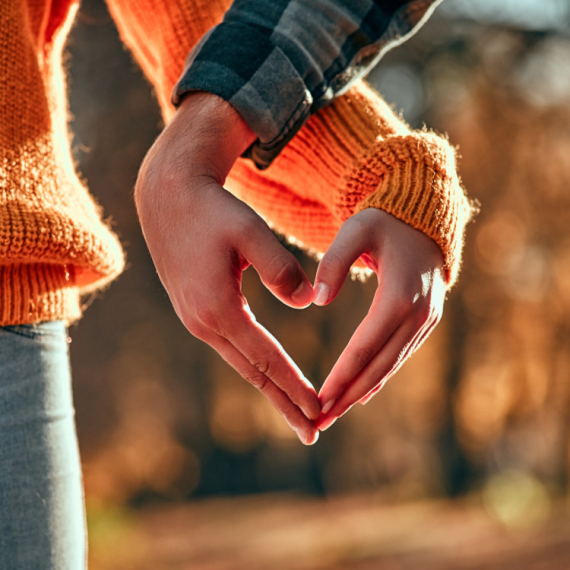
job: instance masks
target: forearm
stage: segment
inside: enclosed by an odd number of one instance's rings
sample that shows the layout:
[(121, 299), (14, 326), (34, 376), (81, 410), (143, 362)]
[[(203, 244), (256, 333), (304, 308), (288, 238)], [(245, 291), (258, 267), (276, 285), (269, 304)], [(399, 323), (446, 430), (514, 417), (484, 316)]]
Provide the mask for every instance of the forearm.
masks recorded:
[(168, 144), (164, 141), (155, 146), (166, 149), (165, 155), (161, 159), (166, 168), (185, 170), (193, 179), (207, 176), (222, 185), (235, 162), (249, 145), (255, 140), (255, 136), (247, 124), (228, 102), (210, 93), (194, 92), (179, 106), (173, 118), (161, 135), (161, 139), (167, 139)]

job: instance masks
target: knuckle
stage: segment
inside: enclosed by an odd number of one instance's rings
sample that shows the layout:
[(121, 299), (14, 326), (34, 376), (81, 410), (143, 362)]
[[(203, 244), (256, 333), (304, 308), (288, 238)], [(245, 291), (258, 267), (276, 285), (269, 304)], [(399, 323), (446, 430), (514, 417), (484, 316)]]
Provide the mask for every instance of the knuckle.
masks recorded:
[(240, 237), (247, 236), (253, 239), (258, 239), (261, 233), (266, 233), (266, 227), (264, 221), (252, 211), (250, 212), (244, 212), (239, 221), (239, 226), (237, 230)]
[(372, 359), (376, 353), (375, 349), (369, 346), (365, 347), (362, 347), (356, 350), (354, 357), (357, 363), (361, 368), (367, 365)]
[(200, 304), (195, 307), (196, 320), (203, 326), (220, 335), (222, 328), (220, 325), (220, 319), (218, 310), (214, 308), (211, 304)]
[(262, 375), (264, 376), (268, 374), (270, 369), (270, 365), (268, 361), (266, 360), (253, 360), (255, 361), (251, 361), (252, 366)]
[(258, 371), (251, 370), (243, 374), (244, 379), (261, 392), (263, 392), (266, 387), (269, 380), (262, 372)]
[(345, 265), (344, 260), (338, 252), (333, 250), (329, 250), (322, 259), (321, 264), (321, 270), (326, 272), (337, 273), (342, 271)]
[(278, 409), (279, 412), (287, 422), (291, 428), (295, 429), (301, 427), (302, 422), (300, 421), (295, 412), (295, 407), (290, 401), (281, 403)]
[(284, 288), (290, 286), (294, 281), (298, 280), (299, 273), (296, 261), (292, 258), (285, 255), (279, 254), (272, 259), (269, 265), (269, 270), (271, 285), (276, 288)]

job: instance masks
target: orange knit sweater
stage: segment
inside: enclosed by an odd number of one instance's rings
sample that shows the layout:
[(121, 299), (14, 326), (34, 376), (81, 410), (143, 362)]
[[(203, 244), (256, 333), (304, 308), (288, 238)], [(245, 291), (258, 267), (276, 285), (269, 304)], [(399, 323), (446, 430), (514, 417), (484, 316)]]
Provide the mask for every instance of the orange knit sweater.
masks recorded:
[[(0, 325), (58, 319), (73, 320), (80, 316), (80, 295), (110, 282), (124, 268), (123, 254), (117, 238), (101, 220), (101, 212), (74, 171), (68, 140), (65, 84), (61, 61), (65, 40), (77, 9), (77, 0), (0, 0)], [(309, 249), (324, 252), (344, 220), (365, 207), (377, 207), (386, 210), (434, 239), (443, 250), (449, 286), (455, 280), (460, 262), (463, 234), (471, 210), (457, 177), (453, 150), (446, 140), (431, 133), (412, 131), (362, 82), (309, 120), (267, 171), (258, 171), (250, 162), (239, 159), (228, 178), (226, 187), (257, 210), (273, 227)], [(186, 55), (205, 32), (220, 21), (231, 0), (107, 0), (122, 37), (153, 84), (166, 121), (174, 114), (169, 95), (182, 69)]]

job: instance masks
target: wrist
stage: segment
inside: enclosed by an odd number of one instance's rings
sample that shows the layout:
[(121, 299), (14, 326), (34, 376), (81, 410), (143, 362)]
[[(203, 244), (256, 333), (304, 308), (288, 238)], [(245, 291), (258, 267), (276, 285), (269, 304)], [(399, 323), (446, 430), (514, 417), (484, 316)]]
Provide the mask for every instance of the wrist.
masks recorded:
[(214, 94), (206, 92), (197, 91), (188, 94), (180, 104), (173, 119), (167, 128), (176, 127), (176, 136), (184, 136), (184, 146), (193, 166), (204, 166), (219, 184), (223, 185), (226, 177), (235, 162), (257, 138), (248, 125), (228, 102)]
[(147, 154), (141, 166), (135, 187), (135, 200), (142, 222), (146, 211), (150, 217), (154, 217), (165, 199), (168, 204), (186, 200), (191, 195), (202, 195), (205, 187), (213, 183), (222, 186), (235, 161), (255, 139), (255, 135), (232, 107), (224, 100), (214, 95), (204, 92), (192, 92), (184, 99), (174, 116), (157, 139)]

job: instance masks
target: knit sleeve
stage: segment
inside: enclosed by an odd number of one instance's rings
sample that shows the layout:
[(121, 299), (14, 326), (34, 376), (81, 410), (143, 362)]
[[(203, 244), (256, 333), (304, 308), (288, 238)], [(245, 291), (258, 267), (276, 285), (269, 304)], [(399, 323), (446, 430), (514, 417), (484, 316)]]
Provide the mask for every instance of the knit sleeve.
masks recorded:
[[(446, 139), (426, 131), (413, 131), (391, 111), (381, 98), (361, 80), (310, 118), (266, 170), (260, 170), (248, 159), (239, 159), (230, 173), (226, 183), (227, 188), (254, 208), (271, 226), (308, 251), (318, 254), (326, 251), (344, 220), (364, 208), (373, 207), (382, 209), (426, 234), (438, 244), (444, 255), (448, 286), (453, 285), (459, 269), (464, 230), (471, 214), (471, 207), (458, 178), (454, 150)], [(124, 41), (130, 48), (156, 89), (163, 115), (167, 121), (175, 111), (170, 101), (170, 94), (183, 68), (187, 53), (215, 25), (220, 22), (229, 5), (229, 0), (210, 0), (204, 3), (193, 0), (107, 0)]]
[(188, 55), (184, 70), (173, 91), (172, 100), (176, 106), (188, 92), (199, 90), (211, 92), (226, 100), (236, 109), (258, 138), (245, 154), (260, 168), (266, 168), (282, 150), (310, 116), (331, 102), (371, 69), (383, 54), (418, 30), (441, 0), (277, 0), (234, 0), (222, 22), (208, 31)]
[[(275, 230), (289, 237), (292, 242), (317, 255), (326, 251), (341, 225), (347, 218), (368, 207), (382, 209), (422, 232), (435, 241), (443, 252), (448, 287), (455, 282), (460, 266), (464, 232), (474, 210), (458, 178), (454, 149), (445, 138), (426, 130), (411, 130), (365, 82), (360, 81), (347, 92), (311, 118), (267, 169), (261, 171), (246, 160), (240, 159), (230, 173), (226, 185), (232, 192), (255, 208)], [(357, 262), (357, 266), (364, 267), (364, 262)]]

